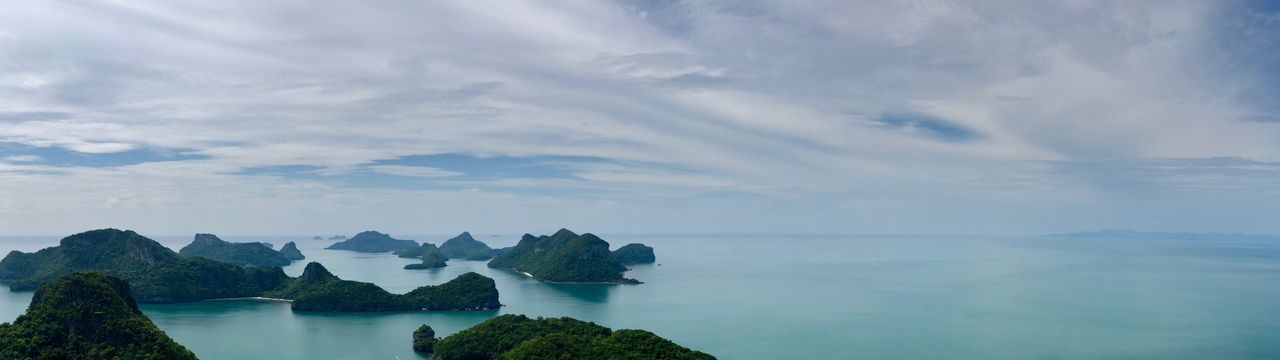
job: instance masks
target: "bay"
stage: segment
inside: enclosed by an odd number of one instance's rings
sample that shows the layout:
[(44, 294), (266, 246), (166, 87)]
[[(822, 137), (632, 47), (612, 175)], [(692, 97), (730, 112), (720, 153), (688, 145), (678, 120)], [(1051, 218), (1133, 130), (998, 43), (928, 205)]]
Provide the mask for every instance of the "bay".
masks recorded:
[[(422, 285), (439, 284), (470, 270), (495, 279), (504, 308), (494, 311), (377, 313), (294, 313), (284, 301), (222, 300), (182, 304), (142, 305), (143, 310), (161, 329), (205, 359), (419, 359), (410, 349), (410, 333), (421, 324), (430, 324), (442, 337), (502, 313), (536, 316), (569, 316), (616, 328), (641, 328), (724, 359), (795, 359), (850, 358), (903, 359), (1149, 358), (1280, 358), (1280, 244), (1263, 241), (1222, 241), (1075, 239), (1027, 237), (720, 235), (601, 235), (615, 247), (639, 241), (655, 247), (660, 265), (635, 266), (627, 275), (645, 282), (640, 285), (576, 285), (539, 283), (517, 273), (486, 268), (484, 262), (455, 260), (438, 270), (403, 270), (401, 266), (415, 261), (387, 255), (321, 249), (332, 243), (303, 237), (222, 237), (229, 241), (296, 242), (308, 258), (284, 269), (296, 277), (308, 261), (318, 261), (341, 278), (372, 282), (394, 292), (405, 292)], [(11, 321), (24, 311), (32, 293), (0, 291), (0, 321)], [(0, 249), (30, 251), (56, 244), (58, 237), (0, 237)], [(190, 241), (190, 236), (154, 236), (175, 251)], [(513, 245), (518, 236), (477, 237), (494, 247)], [(440, 244), (449, 235), (396, 236)]]

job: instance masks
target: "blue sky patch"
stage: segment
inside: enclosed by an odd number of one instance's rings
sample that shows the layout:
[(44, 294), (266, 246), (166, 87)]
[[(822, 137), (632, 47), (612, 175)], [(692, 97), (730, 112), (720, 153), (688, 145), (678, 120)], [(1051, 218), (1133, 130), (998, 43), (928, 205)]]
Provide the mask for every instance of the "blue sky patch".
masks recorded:
[(9, 142), (0, 142), (0, 159), (12, 157), (31, 158), (35, 160), (23, 162), (34, 164), (56, 166), (111, 167), (133, 165), (151, 162), (204, 159), (209, 157), (197, 154), (189, 149), (161, 149), (142, 147), (126, 151), (113, 153), (82, 153), (55, 146), (45, 147), (39, 147)]
[(974, 131), (956, 123), (921, 114), (908, 114), (885, 114), (877, 119), (880, 123), (892, 128), (915, 131), (919, 134), (947, 141), (965, 141), (978, 139), (982, 136)]

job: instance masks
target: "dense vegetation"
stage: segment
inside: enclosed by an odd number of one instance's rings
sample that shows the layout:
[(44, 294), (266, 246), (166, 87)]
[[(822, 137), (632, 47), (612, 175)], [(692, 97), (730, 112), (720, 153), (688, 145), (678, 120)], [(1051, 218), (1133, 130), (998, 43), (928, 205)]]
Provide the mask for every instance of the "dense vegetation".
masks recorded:
[(466, 310), (493, 309), (499, 307), (498, 293), (493, 280), (473, 272), (467, 273), (441, 285), (420, 287), (403, 295), (390, 293), (371, 283), (343, 280), (333, 275), (318, 263), (312, 262), (307, 265), (302, 275), (276, 290), (265, 292), (263, 296), (293, 300), (292, 309), (303, 311), (396, 311), (419, 310)]
[(170, 338), (141, 313), (132, 297), (128, 284), (123, 280), (95, 273), (73, 273), (58, 279), (55, 283), (42, 286), (37, 290), (27, 311), (11, 324), (0, 324), (0, 359), (195, 359), (194, 354)]
[(292, 261), (280, 253), (258, 242), (244, 243), (233, 243), (225, 241), (212, 234), (195, 234), (193, 242), (179, 250), (180, 255), (188, 257), (200, 257), (241, 266), (272, 267), (286, 266)]
[(178, 254), (154, 241), (131, 231), (124, 231), (113, 229), (100, 229), (72, 235), (62, 239), (58, 246), (43, 249), (34, 253), (10, 252), (0, 263), (0, 280), (9, 280), (13, 290), (32, 290), (44, 283), (49, 282), (74, 271), (126, 271), (146, 268), (162, 262), (180, 259)]
[(612, 252), (611, 257), (619, 263), (625, 265), (654, 263), (656, 259), (653, 248), (639, 243), (630, 243)]
[(622, 277), (627, 268), (614, 260), (609, 251), (609, 244), (603, 240), (590, 233), (579, 235), (566, 229), (562, 229), (552, 235), (535, 237), (526, 233), (517, 245), (507, 252), (494, 258), (487, 265), (492, 268), (509, 269), (527, 273), (540, 281), (567, 282), (589, 282), (638, 283), (638, 281)]
[(325, 249), (344, 250), (348, 250), (362, 252), (387, 252), (417, 248), (419, 244), (412, 240), (405, 240), (395, 239), (386, 234), (375, 231), (364, 231), (349, 239), (333, 244)]
[(433, 249), (438, 250), (437, 245), (430, 243), (422, 243), (419, 247), (408, 249), (394, 251), (393, 253), (399, 257), (404, 258), (409, 258), (420, 259), (427, 252)]
[(317, 263), (309, 263), (301, 277), (292, 280), (278, 267), (242, 267), (201, 257), (181, 257), (152, 240), (130, 231), (104, 229), (73, 235), (62, 240), (60, 246), (42, 250), (33, 254), (14, 252), (0, 262), (5, 280), (14, 280), (15, 289), (31, 288), (47, 281), (48, 277), (59, 276), (76, 271), (95, 271), (125, 279), (131, 286), (136, 301), (148, 303), (184, 302), (218, 298), (267, 296), (295, 300), (292, 307), (299, 310), (363, 311), (382, 310), (447, 310), (489, 309), (500, 306), (493, 280), (474, 273), (465, 274), (439, 286), (425, 286), (404, 295), (392, 294), (372, 284), (338, 279)]
[(438, 249), (433, 246), (421, 255), (422, 263), (405, 265), (403, 269), (426, 269), (441, 268), (447, 266), (446, 258), (441, 253)]
[(484, 243), (474, 239), (469, 232), (464, 232), (446, 241), (440, 247), (440, 251), (446, 258), (451, 259), (484, 260), (491, 259), (494, 255), (494, 250)]
[(291, 241), (282, 246), (279, 253), (287, 259), (291, 261), (305, 260), (305, 257), (296, 246), (295, 242)]
[(466, 359), (714, 359), (713, 356), (683, 347), (649, 332), (641, 330), (620, 330), (615, 332), (603, 326), (566, 317), (560, 318), (530, 318), (523, 315), (502, 315), (437, 341), (434, 345), (433, 359), (445, 360)]
[(418, 352), (429, 353), (433, 351), (433, 346), (437, 340), (435, 337), (435, 331), (429, 326), (424, 324), (413, 332), (413, 351)]

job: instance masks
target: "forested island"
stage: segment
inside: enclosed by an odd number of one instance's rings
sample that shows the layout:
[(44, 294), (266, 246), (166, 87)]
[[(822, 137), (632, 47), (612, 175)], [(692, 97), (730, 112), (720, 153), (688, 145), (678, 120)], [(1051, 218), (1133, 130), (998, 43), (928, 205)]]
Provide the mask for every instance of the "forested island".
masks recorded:
[(420, 259), (424, 254), (433, 249), (438, 250), (438, 248), (435, 244), (429, 243), (423, 243), (419, 246), (414, 248), (397, 250), (392, 253), (402, 258), (407, 258)]
[(619, 249), (612, 251), (611, 256), (614, 260), (623, 265), (642, 264), (647, 264), (654, 263), (656, 259), (653, 248), (639, 243), (633, 243), (620, 247)]
[(441, 268), (447, 266), (447, 260), (438, 249), (433, 245), (427, 249), (420, 255), (421, 263), (405, 265), (403, 269), (426, 269)]
[(375, 285), (338, 279), (316, 263), (309, 264), (302, 277), (290, 278), (279, 267), (242, 267), (201, 257), (183, 257), (154, 241), (131, 231), (100, 229), (73, 235), (62, 239), (59, 246), (47, 248), (34, 253), (10, 252), (0, 263), (0, 280), (9, 280), (13, 290), (30, 290), (72, 272), (81, 271), (99, 272), (124, 279), (128, 282), (137, 301), (145, 303), (167, 303), (195, 301), (208, 299), (263, 296), (294, 300), (294, 308), (300, 310), (462, 310), (494, 308), (498, 306), (497, 291), (492, 279), (470, 272), (439, 286), (425, 286), (403, 295), (391, 294)]
[(139, 309), (134, 300), (128, 285), (124, 280), (96, 273), (78, 273), (67, 274), (53, 283), (41, 286), (35, 293), (27, 310), (12, 323), (0, 324), (0, 359), (170, 359), (174, 360), (197, 359), (193, 353), (170, 338), (150, 321)]
[(441, 360), (486, 359), (703, 359), (715, 359), (714, 356), (683, 347), (648, 331), (623, 329), (615, 331), (603, 326), (566, 317), (558, 318), (530, 318), (526, 316), (509, 314), (492, 318), (472, 327), (439, 340), (429, 339), (428, 333), (435, 334), (428, 325), (421, 327), (413, 334), (414, 349), (421, 352), (432, 352), (432, 359)]
[(441, 253), (448, 259), (485, 260), (492, 258), (495, 254), (495, 250), (489, 247), (488, 245), (473, 238), (469, 232), (464, 232), (444, 242), (439, 248)]
[(287, 259), (293, 261), (304, 260), (305, 257), (296, 246), (295, 242), (291, 241), (282, 246), (282, 247), (278, 252)]
[(609, 250), (609, 244), (595, 235), (588, 233), (580, 235), (566, 229), (561, 229), (552, 235), (534, 236), (525, 233), (518, 244), (505, 253), (493, 258), (487, 265), (492, 268), (509, 269), (527, 274), (540, 281), (565, 282), (640, 283), (636, 280), (624, 278), (622, 273), (628, 269), (617, 261)]
[(393, 238), (387, 234), (374, 231), (364, 231), (346, 240), (330, 245), (327, 249), (375, 253), (380, 252), (390, 252), (400, 250), (412, 249), (419, 246), (417, 242), (412, 240), (402, 240)]
[(292, 261), (281, 253), (266, 246), (262, 243), (257, 242), (243, 243), (233, 243), (225, 241), (212, 234), (199, 233), (195, 235), (191, 243), (179, 250), (178, 254), (187, 257), (200, 257), (241, 266), (275, 267), (287, 266)]

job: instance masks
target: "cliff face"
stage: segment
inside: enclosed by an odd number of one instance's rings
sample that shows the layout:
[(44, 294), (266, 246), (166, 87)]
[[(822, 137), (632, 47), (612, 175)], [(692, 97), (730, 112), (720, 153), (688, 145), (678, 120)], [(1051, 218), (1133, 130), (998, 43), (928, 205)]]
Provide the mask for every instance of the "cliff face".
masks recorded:
[(280, 253), (260, 243), (233, 243), (224, 241), (212, 234), (196, 234), (192, 243), (180, 249), (179, 254), (188, 257), (200, 257), (241, 266), (273, 267), (286, 266), (292, 261)]
[(82, 358), (109, 359), (195, 359), (194, 354), (175, 342), (148, 320), (139, 310), (125, 280), (94, 273), (72, 273), (61, 278), (54, 283), (39, 287), (26, 313), (11, 324), (0, 324), (0, 359), (59, 359)]
[(412, 240), (403, 240), (395, 239), (386, 234), (374, 231), (366, 231), (360, 233), (353, 237), (344, 241), (333, 244), (325, 249), (344, 250), (348, 250), (362, 252), (387, 252), (411, 249), (418, 247), (418, 243)]
[(552, 235), (535, 237), (526, 233), (517, 245), (510, 250), (494, 258), (487, 266), (494, 268), (504, 268), (528, 273), (538, 280), (560, 282), (592, 282), (639, 283), (634, 280), (624, 278), (622, 274), (627, 268), (612, 258), (608, 243), (592, 234), (576, 234), (566, 229), (561, 230)]

